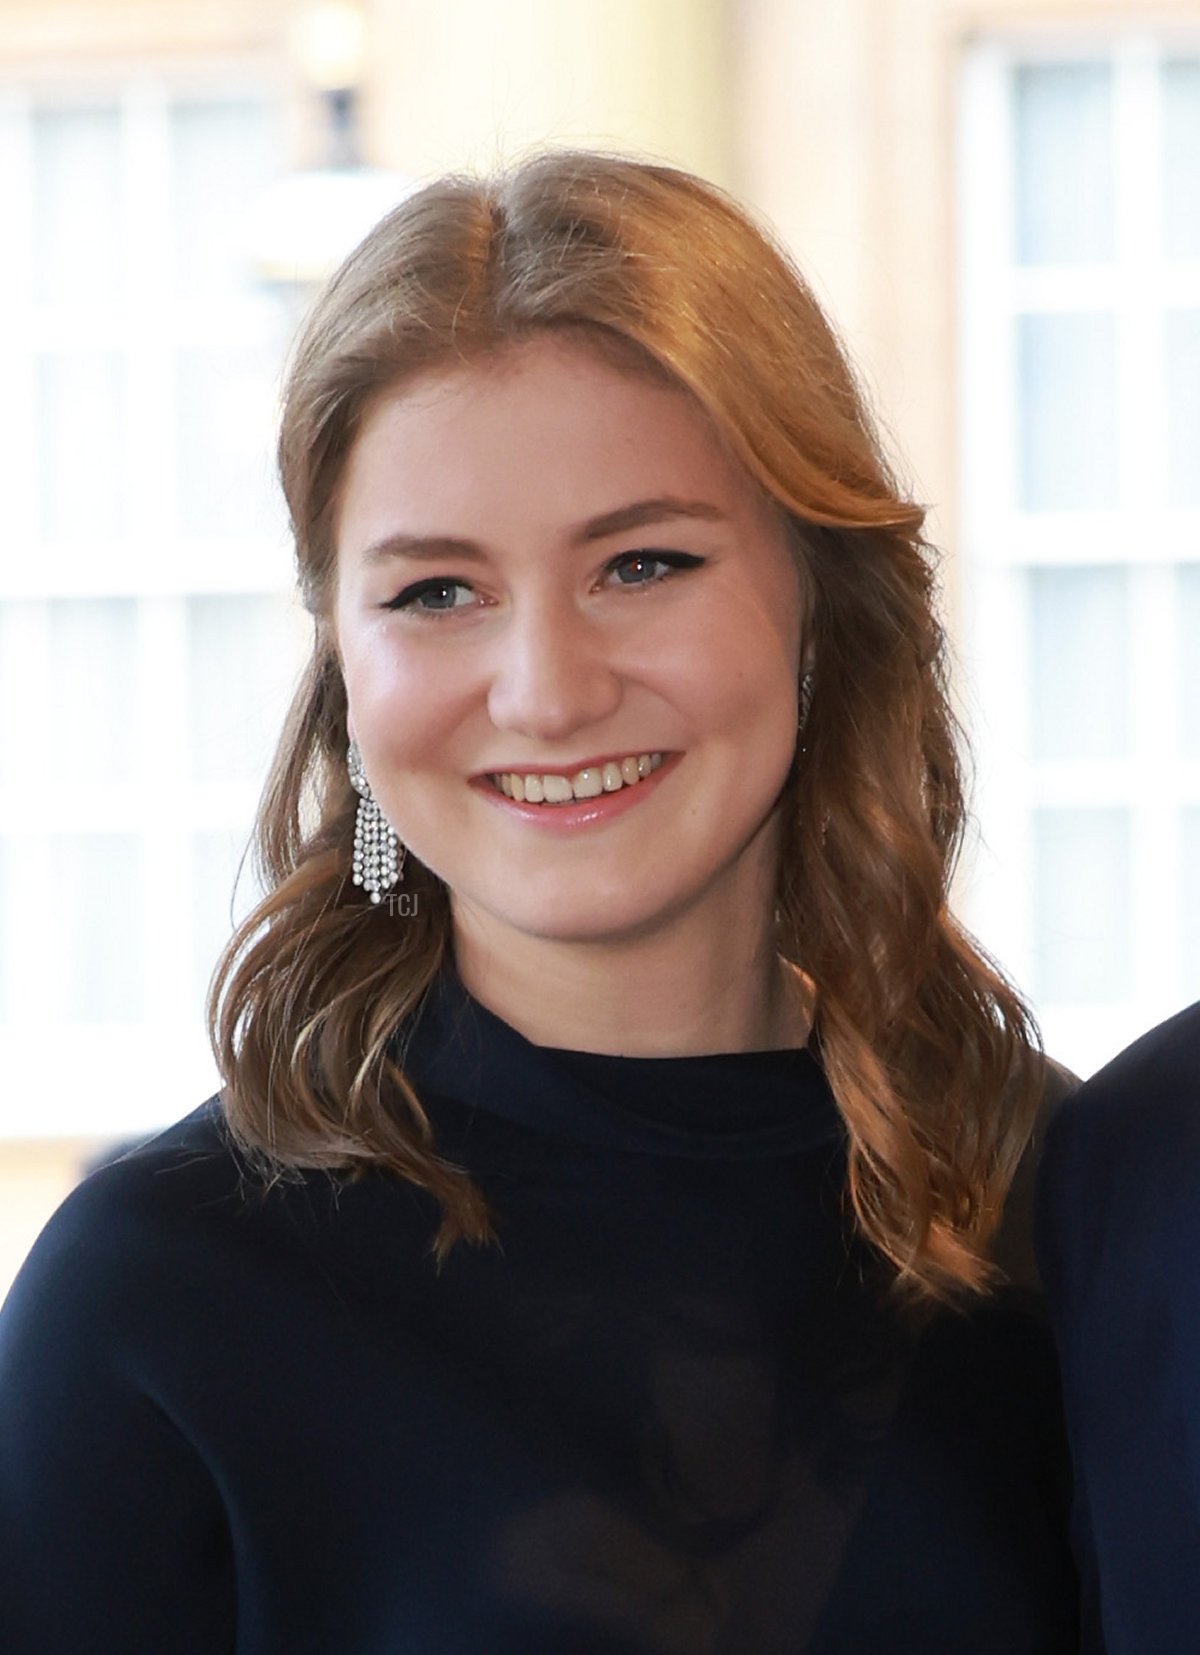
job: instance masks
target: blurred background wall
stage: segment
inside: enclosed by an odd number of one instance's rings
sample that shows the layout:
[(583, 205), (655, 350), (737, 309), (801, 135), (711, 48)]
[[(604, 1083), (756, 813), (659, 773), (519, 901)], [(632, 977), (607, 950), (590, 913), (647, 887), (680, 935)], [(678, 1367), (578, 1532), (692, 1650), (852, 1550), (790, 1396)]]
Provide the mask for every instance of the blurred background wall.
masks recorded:
[(0, 1163), (0, 1291), (41, 1222), (91, 1154), (178, 1117), (215, 1089), (200, 1018), (208, 971), (254, 884), (235, 878), (268, 755), (307, 636), (289, 593), (290, 556), (269, 460), (282, 358), (315, 281), (403, 191), (450, 167), (489, 167), (535, 144), (582, 142), (680, 162), (732, 189), (776, 225), (842, 328), (945, 554), (944, 590), (975, 754), (978, 831), (958, 883), (964, 917), (1035, 999), (1051, 1052), (1085, 1073), (1200, 990), (1200, 3), (1066, 0), (413, 0), (0, 0)]

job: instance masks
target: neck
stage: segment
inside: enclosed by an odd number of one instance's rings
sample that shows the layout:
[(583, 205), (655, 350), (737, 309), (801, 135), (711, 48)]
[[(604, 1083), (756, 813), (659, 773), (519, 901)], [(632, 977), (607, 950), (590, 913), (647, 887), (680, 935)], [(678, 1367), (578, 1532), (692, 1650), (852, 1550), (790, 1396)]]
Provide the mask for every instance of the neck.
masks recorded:
[(455, 954), (459, 975), (471, 995), (536, 1045), (630, 1056), (678, 1056), (802, 1047), (811, 1029), (812, 997), (808, 981), (774, 952), (769, 913), (752, 934), (743, 926), (682, 921), (657, 936), (577, 942), (512, 934), (495, 937), (477, 914), (459, 909), (455, 914)]

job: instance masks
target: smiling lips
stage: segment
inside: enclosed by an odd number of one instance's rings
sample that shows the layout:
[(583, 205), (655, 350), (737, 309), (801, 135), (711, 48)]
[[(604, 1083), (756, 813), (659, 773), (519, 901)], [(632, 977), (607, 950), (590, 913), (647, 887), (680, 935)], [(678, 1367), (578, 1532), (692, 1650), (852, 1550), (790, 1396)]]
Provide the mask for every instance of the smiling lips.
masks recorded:
[(503, 772), (489, 774), (488, 781), (508, 798), (530, 804), (565, 805), (578, 801), (597, 798), (604, 793), (614, 793), (635, 785), (661, 766), (664, 755), (655, 752), (627, 756), (621, 759), (587, 766), (571, 774), (555, 773)]

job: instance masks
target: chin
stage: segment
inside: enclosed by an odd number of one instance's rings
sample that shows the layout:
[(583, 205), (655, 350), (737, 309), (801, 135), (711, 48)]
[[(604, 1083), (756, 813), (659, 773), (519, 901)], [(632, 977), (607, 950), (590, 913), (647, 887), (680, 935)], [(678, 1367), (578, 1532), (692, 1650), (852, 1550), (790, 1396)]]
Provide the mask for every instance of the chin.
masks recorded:
[(615, 913), (610, 909), (598, 910), (590, 906), (566, 913), (560, 908), (497, 917), (514, 931), (543, 940), (568, 944), (592, 944), (619, 943), (653, 931), (662, 916), (659, 910), (651, 914), (643, 910), (635, 913)]
[(550, 893), (517, 904), (481, 901), (476, 895), (466, 899), (476, 915), (486, 916), (487, 923), (526, 937), (566, 944), (615, 944), (651, 934), (675, 910), (658, 891), (651, 900), (638, 900), (625, 883), (622, 889), (609, 895), (593, 888), (583, 895), (575, 887), (570, 894)]

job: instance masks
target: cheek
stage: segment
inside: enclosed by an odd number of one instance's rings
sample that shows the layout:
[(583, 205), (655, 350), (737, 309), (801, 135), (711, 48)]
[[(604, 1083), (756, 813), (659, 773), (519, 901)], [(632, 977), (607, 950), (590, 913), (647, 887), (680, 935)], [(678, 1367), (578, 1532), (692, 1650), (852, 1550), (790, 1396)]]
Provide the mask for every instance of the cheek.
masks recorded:
[(686, 648), (672, 653), (676, 671), (690, 673), (698, 699), (717, 723), (746, 728), (756, 725), (793, 722), (800, 663), (800, 615), (795, 593), (780, 582), (777, 586), (723, 594), (723, 602), (710, 608), (693, 632)]
[(446, 742), (448, 732), (462, 714), (465, 689), (464, 675), (454, 671), (451, 663), (397, 636), (385, 625), (346, 632), (343, 641), (342, 668), (348, 702), (349, 722), (365, 752), (397, 758), (405, 754), (414, 756)]

